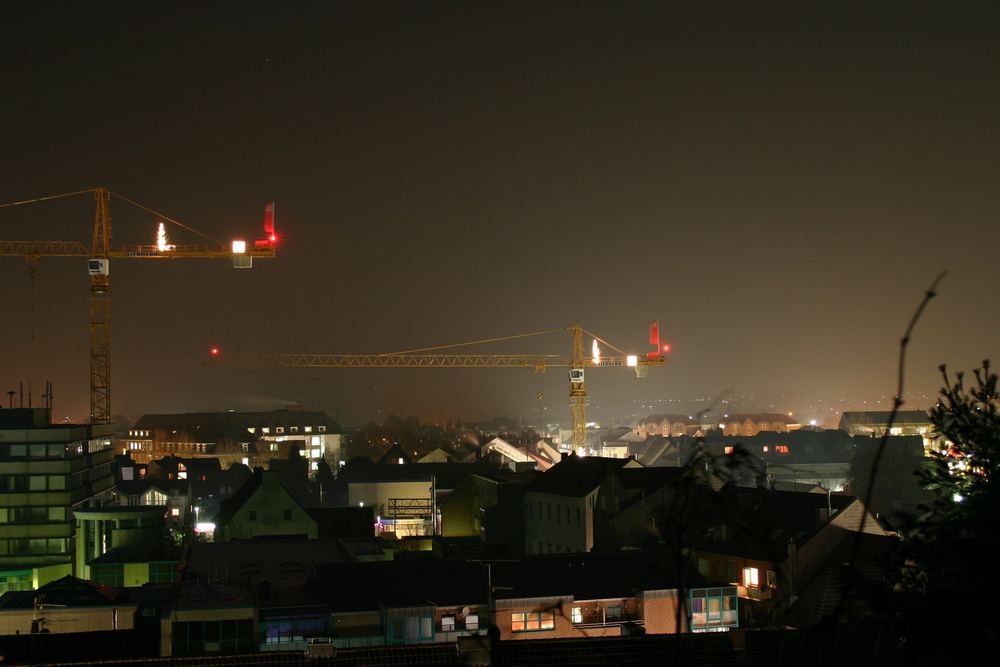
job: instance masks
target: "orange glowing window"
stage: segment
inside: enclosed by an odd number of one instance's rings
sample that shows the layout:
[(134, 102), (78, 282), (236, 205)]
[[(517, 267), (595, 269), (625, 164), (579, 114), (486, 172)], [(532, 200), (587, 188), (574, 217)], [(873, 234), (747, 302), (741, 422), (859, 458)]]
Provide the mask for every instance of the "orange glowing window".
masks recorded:
[(786, 445), (776, 445), (775, 448), (775, 452), (779, 454), (788, 454), (789, 452), (789, 447)]
[(734, 450), (734, 446), (725, 446), (724, 449), (724, 454), (729, 455), (733, 454)]

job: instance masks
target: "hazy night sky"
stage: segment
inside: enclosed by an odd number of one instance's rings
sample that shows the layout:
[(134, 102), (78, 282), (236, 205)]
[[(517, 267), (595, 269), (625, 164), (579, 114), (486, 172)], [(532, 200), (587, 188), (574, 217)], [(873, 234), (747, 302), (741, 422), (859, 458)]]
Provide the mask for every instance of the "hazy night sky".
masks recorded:
[[(113, 411), (126, 414), (211, 409), (271, 409), (297, 400), (350, 424), (388, 412), (463, 418), (528, 415), (546, 406), (553, 419), (568, 420), (565, 374), (524, 371), (226, 371), (199, 367), (213, 343), (233, 351), (344, 352), (391, 351), (580, 323), (623, 347), (644, 351), (647, 322), (656, 317), (675, 350), (668, 366), (639, 381), (623, 368), (587, 374), (595, 415), (633, 412), (638, 399), (695, 399), (729, 387), (742, 396), (795, 392), (802, 396), (871, 398), (894, 392), (897, 342), (924, 290), (942, 268), (951, 271), (912, 340), (909, 389), (932, 393), (939, 387), (938, 364), (967, 369), (1000, 352), (1000, 220), (1000, 6), (995, 2), (608, 2), (598, 3), (231, 3), (224, 7), (143, 3), (6, 3), (2, 11), (0, 202), (103, 185), (220, 238), (258, 235), (265, 202), (277, 200), (280, 257), (237, 272), (225, 261), (114, 261)], [(57, 413), (81, 419), (87, 413), (88, 281), (83, 260), (42, 259), (34, 284), (34, 341), (25, 261), (0, 257), (0, 390), (20, 381), (55, 381)], [(90, 239), (93, 200), (84, 198), (0, 211), (0, 239)], [(114, 200), (116, 243), (154, 242), (155, 219)], [(550, 338), (492, 350), (569, 353), (569, 338)], [(199, 239), (169, 229), (175, 243)]]

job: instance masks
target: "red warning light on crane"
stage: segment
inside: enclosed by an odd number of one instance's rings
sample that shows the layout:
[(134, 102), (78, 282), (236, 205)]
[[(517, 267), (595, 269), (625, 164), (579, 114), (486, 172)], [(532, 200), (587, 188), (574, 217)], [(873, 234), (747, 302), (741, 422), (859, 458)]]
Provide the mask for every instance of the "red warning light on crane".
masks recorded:
[(219, 347), (212, 347), (210, 350), (211, 355), (214, 356), (218, 356), (220, 352), (220, 351)]

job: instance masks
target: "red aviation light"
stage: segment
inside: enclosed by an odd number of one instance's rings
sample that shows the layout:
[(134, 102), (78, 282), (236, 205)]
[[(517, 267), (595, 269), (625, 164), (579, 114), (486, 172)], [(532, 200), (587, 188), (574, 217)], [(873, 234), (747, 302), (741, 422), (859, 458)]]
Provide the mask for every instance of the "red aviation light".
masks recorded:
[(220, 348), (218, 347), (212, 347), (210, 350), (210, 354), (213, 356), (218, 356), (220, 353)]

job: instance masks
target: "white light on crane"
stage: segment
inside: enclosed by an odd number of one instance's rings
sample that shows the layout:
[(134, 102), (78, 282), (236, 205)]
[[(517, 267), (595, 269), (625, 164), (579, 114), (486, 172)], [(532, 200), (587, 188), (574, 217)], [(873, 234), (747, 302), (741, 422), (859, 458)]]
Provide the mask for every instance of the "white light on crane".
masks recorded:
[(166, 235), (164, 222), (160, 222), (158, 226), (156, 245), (159, 252), (169, 251), (175, 249), (175, 246), (169, 243)]
[(246, 250), (246, 241), (242, 240), (234, 240), (232, 243), (232, 250), (233, 254), (245, 254)]
[(626, 359), (626, 363), (627, 367), (637, 367), (638, 363), (638, 355), (627, 355)]
[(600, 348), (596, 339), (594, 339), (592, 345), (592, 350), (593, 364), (596, 366), (600, 366), (601, 352)]

